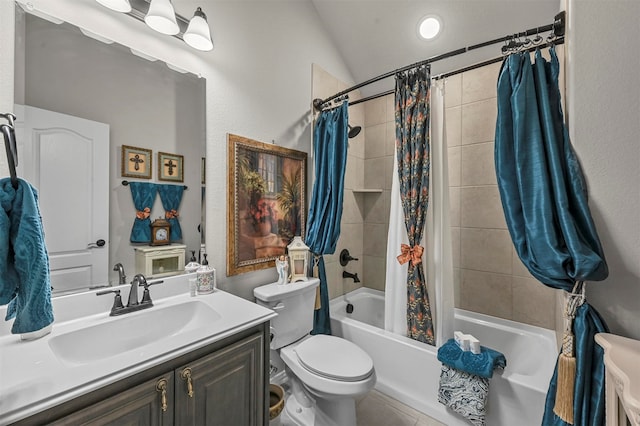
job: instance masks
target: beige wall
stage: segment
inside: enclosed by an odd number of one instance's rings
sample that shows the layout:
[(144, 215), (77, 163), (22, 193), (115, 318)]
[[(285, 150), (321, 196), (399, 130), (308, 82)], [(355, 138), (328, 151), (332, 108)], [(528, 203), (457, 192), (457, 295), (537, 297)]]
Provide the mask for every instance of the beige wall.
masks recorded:
[(567, 85), (569, 125), (570, 136), (588, 183), (590, 208), (604, 249), (609, 269), (609, 277), (602, 282), (589, 283), (587, 289), (588, 300), (602, 315), (613, 333), (640, 340), (640, 200), (640, 145), (637, 138), (640, 133), (640, 86), (638, 82), (638, 70), (640, 66), (640, 56), (636, 54), (640, 48), (640, 1), (567, 0), (568, 11)]
[[(93, 1), (61, 0), (29, 0), (30, 7), (107, 38), (174, 66), (206, 78), (206, 155), (207, 159), (206, 236), (210, 265), (217, 269), (219, 288), (249, 300), (254, 300), (253, 288), (278, 280), (275, 267), (249, 273), (227, 276), (227, 173), (227, 132), (266, 142), (273, 141), (280, 146), (309, 152), (311, 136), (310, 96), (311, 92), (311, 63), (320, 63), (335, 76), (352, 84), (354, 80), (326, 30), (318, 19), (317, 12), (311, 2), (275, 2), (253, 1), (223, 2), (204, 0), (201, 5), (210, 16), (215, 46), (213, 52), (202, 52), (187, 48), (179, 39), (159, 35), (124, 14), (115, 13)], [(14, 103), (14, 11), (16, 6), (13, 1), (0, 1), (0, 111), (11, 111)], [(174, 2), (176, 12), (189, 17), (193, 12), (188, 2)], [(6, 171), (4, 155), (0, 155), (0, 174)]]

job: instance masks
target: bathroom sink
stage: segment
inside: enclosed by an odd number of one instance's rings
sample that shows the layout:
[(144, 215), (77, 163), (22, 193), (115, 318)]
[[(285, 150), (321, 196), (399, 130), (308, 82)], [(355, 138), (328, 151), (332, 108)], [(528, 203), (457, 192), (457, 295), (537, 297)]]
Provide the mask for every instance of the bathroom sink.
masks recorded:
[(138, 356), (145, 357), (144, 347), (153, 344), (161, 344), (174, 336), (194, 330), (210, 328), (212, 324), (221, 319), (221, 315), (213, 308), (201, 301), (190, 301), (162, 307), (155, 306), (149, 309), (114, 318), (110, 317), (108, 321), (85, 327), (59, 335), (50, 337), (49, 344), (53, 352), (59, 359), (70, 363), (83, 364), (114, 356), (128, 351), (137, 350), (141, 352)]

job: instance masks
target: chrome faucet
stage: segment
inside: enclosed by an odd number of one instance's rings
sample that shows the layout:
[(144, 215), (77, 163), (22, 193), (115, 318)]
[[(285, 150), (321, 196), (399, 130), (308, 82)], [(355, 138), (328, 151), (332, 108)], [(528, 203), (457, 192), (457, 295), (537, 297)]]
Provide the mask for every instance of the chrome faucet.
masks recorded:
[(116, 263), (113, 268), (113, 270), (118, 272), (119, 276), (119, 285), (126, 284), (126, 277), (123, 265), (120, 263)]

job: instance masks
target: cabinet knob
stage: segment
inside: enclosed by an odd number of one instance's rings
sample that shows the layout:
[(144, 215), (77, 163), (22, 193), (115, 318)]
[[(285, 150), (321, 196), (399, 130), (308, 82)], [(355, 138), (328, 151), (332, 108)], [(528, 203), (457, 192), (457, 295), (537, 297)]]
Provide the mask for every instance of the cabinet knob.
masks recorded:
[(160, 393), (161, 395), (161, 407), (163, 412), (166, 412), (168, 407), (167, 400), (167, 384), (168, 384), (167, 380), (163, 378), (163, 379), (158, 380), (156, 384), (156, 391)]
[(181, 373), (181, 378), (186, 381), (187, 387), (187, 393), (189, 397), (193, 397), (194, 396), (193, 383), (192, 385), (191, 369), (189, 368), (185, 368)]

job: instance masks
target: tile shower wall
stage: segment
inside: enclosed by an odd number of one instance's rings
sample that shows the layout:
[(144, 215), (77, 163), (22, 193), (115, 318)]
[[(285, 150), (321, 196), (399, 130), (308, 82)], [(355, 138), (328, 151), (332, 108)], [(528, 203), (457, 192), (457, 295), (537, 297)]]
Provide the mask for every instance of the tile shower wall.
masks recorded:
[(364, 188), (374, 192), (364, 192), (360, 194), (364, 208), (363, 226), (364, 280), (364, 286), (383, 291), (385, 291), (385, 282), (387, 237), (389, 222), (390, 199), (395, 143), (394, 101), (393, 94), (369, 101), (364, 104), (364, 128), (365, 138), (364, 161)]
[(555, 329), (556, 317), (556, 298), (555, 291), (541, 284), (532, 277), (520, 261), (513, 247), (503, 214), (494, 168), (494, 136), (497, 111), (496, 104), (496, 83), (501, 64), (497, 63), (448, 78), (446, 84), (445, 113), (449, 161), (451, 216), (455, 295), (456, 307), (551, 329)]

